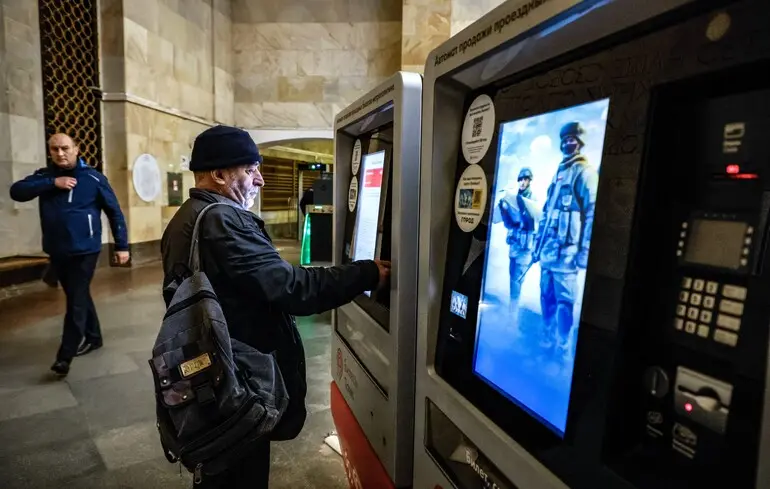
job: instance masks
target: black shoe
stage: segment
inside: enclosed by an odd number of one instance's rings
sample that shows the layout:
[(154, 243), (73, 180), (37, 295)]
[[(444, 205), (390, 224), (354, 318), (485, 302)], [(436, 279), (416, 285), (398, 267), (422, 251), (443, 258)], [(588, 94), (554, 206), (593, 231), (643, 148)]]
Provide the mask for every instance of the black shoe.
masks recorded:
[(53, 288), (58, 288), (58, 278), (52, 268), (49, 266), (45, 271), (42, 277), (42, 281), (50, 287)]
[(76, 353), (76, 356), (81, 356), (91, 352), (98, 349), (102, 347), (102, 345), (100, 344), (95, 344), (86, 342), (81, 345), (78, 349)]
[(57, 374), (62, 377), (67, 375), (70, 369), (70, 363), (66, 361), (56, 361), (50, 369)]

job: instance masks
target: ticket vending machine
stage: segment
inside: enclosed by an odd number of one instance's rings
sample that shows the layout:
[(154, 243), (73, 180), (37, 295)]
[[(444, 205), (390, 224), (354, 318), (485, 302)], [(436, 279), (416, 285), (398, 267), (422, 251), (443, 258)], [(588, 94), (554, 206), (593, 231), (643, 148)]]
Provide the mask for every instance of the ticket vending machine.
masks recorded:
[(765, 75), (770, 67), (770, 1), (607, 0), (579, 1), (508, 1), (432, 52), (426, 64), (422, 152), (414, 489), (482, 488), (663, 489), (689, 487), (770, 488), (770, 374), (768, 370), (770, 311), (770, 79)]
[(362, 259), (379, 259), (392, 261), (390, 286), (387, 290), (367, 291), (349, 304), (336, 310), (333, 318), (331, 406), (351, 487), (376, 488), (411, 486), (414, 413), (414, 365), (416, 326), (419, 179), (422, 75), (400, 71), (337, 115), (335, 122), (335, 179), (334, 264), (343, 264)]

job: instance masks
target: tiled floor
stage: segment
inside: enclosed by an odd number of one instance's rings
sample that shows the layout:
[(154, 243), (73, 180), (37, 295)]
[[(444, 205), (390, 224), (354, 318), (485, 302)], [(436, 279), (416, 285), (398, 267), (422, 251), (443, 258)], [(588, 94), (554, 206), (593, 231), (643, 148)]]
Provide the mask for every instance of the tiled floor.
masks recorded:
[[(92, 287), (100, 316), (105, 340), (104, 348), (74, 361), (69, 376), (61, 382), (52, 378), (48, 370), (58, 347), (64, 304), (62, 291), (53, 289), (0, 302), (0, 489), (36, 488), (109, 489), (113, 488), (166, 489), (191, 487), (191, 478), (185, 470), (168, 463), (162, 455), (154, 422), (153, 385), (147, 361), (163, 312), (160, 290), (161, 270), (157, 264), (133, 269), (100, 269)], [(309, 394), (311, 414), (303, 432), (297, 440), (273, 444), (271, 488), (343, 488), (347, 486), (340, 457), (323, 444), (323, 437), (333, 429), (328, 398), (330, 373), (320, 376), (316, 372), (330, 371), (330, 315), (298, 319), (306, 339), (308, 369), (315, 372)], [(296, 261), (298, 251), (290, 244), (278, 243), (288, 260)]]

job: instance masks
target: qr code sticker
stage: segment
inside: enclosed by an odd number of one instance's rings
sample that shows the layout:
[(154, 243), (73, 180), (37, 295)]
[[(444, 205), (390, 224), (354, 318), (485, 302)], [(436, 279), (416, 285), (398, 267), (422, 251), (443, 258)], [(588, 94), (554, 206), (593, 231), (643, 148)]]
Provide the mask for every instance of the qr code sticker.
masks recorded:
[(482, 131), (483, 120), (483, 116), (478, 117), (474, 118), (473, 123), (472, 138), (475, 138), (480, 136)]

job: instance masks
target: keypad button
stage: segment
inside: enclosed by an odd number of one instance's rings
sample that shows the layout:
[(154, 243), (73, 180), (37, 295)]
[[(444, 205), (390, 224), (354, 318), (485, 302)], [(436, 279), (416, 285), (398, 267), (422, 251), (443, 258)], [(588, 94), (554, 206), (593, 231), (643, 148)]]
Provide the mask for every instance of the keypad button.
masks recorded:
[(747, 266), (748, 264), (748, 260), (744, 258), (740, 260), (740, 265), (743, 266)]
[(686, 289), (690, 289), (692, 285), (692, 278), (688, 277), (684, 277), (682, 280), (682, 288)]
[(687, 313), (687, 317), (694, 320), (698, 319), (699, 313), (699, 309), (692, 307), (688, 309)]
[(712, 320), (712, 312), (706, 310), (702, 310), (700, 314), (700, 321), (704, 323), (709, 324)]
[(697, 293), (693, 293), (691, 296), (690, 300), (690, 304), (696, 306), (700, 306), (702, 302), (702, 295)]
[(681, 291), (679, 295), (679, 300), (682, 302), (686, 303), (688, 302), (690, 297), (690, 293), (686, 291)]
[(710, 309), (713, 309), (715, 304), (715, 298), (712, 296), (705, 296), (703, 300), (703, 307)]
[(737, 334), (722, 330), (716, 330), (714, 334), (714, 341), (733, 347), (737, 345), (738, 338)]
[(722, 289), (722, 295), (729, 299), (733, 299), (741, 301), (745, 301), (747, 294), (747, 288), (733, 285), (724, 285)]
[(735, 331), (739, 331), (741, 324), (741, 319), (721, 314), (720, 313), (717, 317), (716, 325), (723, 328)]
[(710, 330), (708, 326), (701, 324), (700, 323), (697, 330), (697, 334), (699, 337), (706, 338), (709, 336), (709, 330)]
[(686, 306), (680, 304), (679, 306), (678, 304), (676, 311), (676, 315), (679, 316), (684, 317), (687, 311), (687, 310)]
[(716, 295), (718, 291), (718, 283), (713, 281), (709, 281), (706, 285), (706, 292), (711, 295)]
[(687, 321), (685, 325), (685, 332), (686, 332), (690, 334), (694, 334), (696, 332), (697, 326), (695, 322), (691, 321)]
[(719, 307), (719, 311), (737, 316), (741, 316), (744, 311), (744, 305), (743, 303), (725, 299), (720, 301)]
[(752, 235), (754, 231), (754, 228), (750, 226), (749, 226), (746, 231), (747, 236), (748, 235)]
[(705, 282), (704, 280), (700, 279), (695, 279), (693, 283), (693, 288), (696, 292), (700, 292), (704, 290)]
[(679, 318), (676, 318), (674, 324), (676, 330), (682, 330), (684, 326), (684, 322), (683, 319)]

